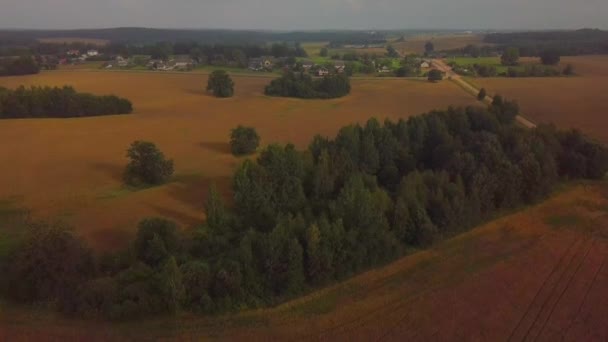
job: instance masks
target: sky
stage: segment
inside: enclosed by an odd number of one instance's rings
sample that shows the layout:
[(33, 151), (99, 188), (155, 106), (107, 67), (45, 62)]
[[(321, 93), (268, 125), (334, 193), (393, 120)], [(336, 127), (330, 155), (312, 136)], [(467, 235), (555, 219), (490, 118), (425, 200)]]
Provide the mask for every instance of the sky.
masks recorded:
[(127, 27), (184, 28), (208, 28), (286, 30), (352, 29), (474, 29), (564, 29), (595, 28), (608, 29), (608, 0), (0, 0), (0, 28), (62, 29)]

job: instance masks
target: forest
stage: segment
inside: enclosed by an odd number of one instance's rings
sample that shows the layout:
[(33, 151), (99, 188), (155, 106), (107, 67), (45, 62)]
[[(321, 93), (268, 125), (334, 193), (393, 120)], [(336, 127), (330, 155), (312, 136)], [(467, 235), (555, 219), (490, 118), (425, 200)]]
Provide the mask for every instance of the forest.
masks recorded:
[(35, 74), (39, 73), (40, 69), (36, 62), (32, 58), (28, 57), (21, 57), (17, 58), (10, 58), (0, 59), (0, 76), (14, 76), (31, 74)]
[(127, 114), (133, 111), (132, 105), (129, 100), (112, 95), (101, 96), (85, 93), (78, 93), (74, 88), (67, 86), (61, 87), (39, 87), (33, 86), (29, 88), (21, 86), (13, 90), (0, 87), (0, 119), (25, 118), (60, 118), (94, 116), (117, 114)]
[(313, 79), (310, 75), (303, 72), (293, 72), (289, 71), (279, 78), (272, 81), (265, 89), (265, 94), (271, 96), (292, 97), (308, 99), (326, 99), (342, 97), (348, 95), (351, 89), (349, 78), (343, 74), (333, 74), (327, 75), (319, 79)]
[(572, 56), (590, 54), (603, 54), (608, 53), (608, 31), (604, 31), (596, 29), (583, 29), (571, 31), (550, 31), (528, 32), (498, 33), (489, 34), (485, 36), (484, 42), (493, 44), (497, 44), (503, 47), (507, 46), (519, 48), (521, 56), (539, 56), (544, 50), (553, 50), (562, 56)]
[(606, 148), (587, 139), (578, 131), (561, 131), (552, 126), (525, 129), (515, 124), (518, 105), (497, 96), (490, 107), (449, 108), (394, 122), (371, 119), (364, 125), (351, 125), (341, 128), (334, 138), (315, 136), (307, 149), (300, 151), (292, 145), (269, 145), (259, 153), (256, 160), (245, 160), (234, 172), (231, 206), (226, 206), (214, 185), (210, 187), (205, 205), (206, 221), (191, 229), (181, 230), (171, 221), (161, 218), (142, 219), (130, 248), (118, 253), (97, 255), (71, 231), (60, 226), (34, 225), (21, 243), (15, 245), (8, 257), (0, 259), (0, 292), (5, 299), (21, 303), (48, 304), (67, 315), (118, 320), (177, 313), (182, 310), (209, 314), (273, 305), (316, 288), (338, 281), (430, 245), (435, 241), (458, 234), (498, 215), (543, 200), (561, 181), (603, 178), (608, 170), (608, 152)]

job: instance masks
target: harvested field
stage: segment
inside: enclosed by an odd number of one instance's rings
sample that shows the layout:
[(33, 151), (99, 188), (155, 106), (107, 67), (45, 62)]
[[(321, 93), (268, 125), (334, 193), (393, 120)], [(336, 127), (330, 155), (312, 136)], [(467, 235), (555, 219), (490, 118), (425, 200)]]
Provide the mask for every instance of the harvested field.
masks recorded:
[(608, 284), (608, 184), (596, 182), (569, 186), (544, 203), (498, 219), (452, 239), (442, 242), (431, 249), (413, 254), (384, 267), (360, 275), (350, 280), (274, 308), (213, 318), (181, 316), (172, 320), (162, 319), (137, 324), (123, 323), (110, 326), (98, 323), (75, 322), (43, 315), (36, 317), (17, 310), (9, 310), (0, 320), (7, 327), (0, 330), (0, 339), (50, 337), (91, 340), (159, 338), (197, 340), (208, 338), (228, 340), (452, 340), (533, 340), (554, 341), (607, 340), (608, 328), (605, 324), (608, 308), (605, 290)]
[(405, 38), (405, 42), (393, 42), (392, 44), (399, 52), (407, 54), (413, 54), (411, 53), (421, 54), (425, 52), (425, 44), (429, 41), (433, 42), (436, 51), (449, 50), (465, 47), (470, 44), (475, 45), (485, 45), (483, 42), (483, 36), (474, 34), (452, 34), (448, 35), (423, 35)]
[[(306, 100), (265, 97), (262, 92), (269, 79), (260, 77), (235, 77), (237, 95), (229, 99), (217, 99), (203, 92), (208, 76), (197, 74), (178, 74), (77, 71), (53, 71), (31, 76), (0, 78), (0, 86), (15, 87), (22, 85), (72, 85), (79, 91), (101, 94), (111, 93), (130, 99), (136, 111), (131, 115), (67, 119), (0, 120), (0, 164), (4, 165), (0, 179), (0, 199), (11, 198), (15, 206), (28, 208), (36, 218), (61, 219), (73, 225), (94, 247), (102, 249), (119, 248), (129, 242), (138, 221), (147, 216), (164, 216), (187, 226), (198, 223), (204, 218), (203, 205), (209, 183), (215, 181), (228, 199), (233, 169), (241, 162), (229, 153), (228, 138), (230, 130), (239, 124), (254, 126), (262, 138), (262, 144), (291, 142), (304, 149), (315, 134), (334, 135), (341, 126), (355, 122), (364, 122), (370, 117), (396, 119), (451, 105), (468, 105), (477, 102), (451, 82), (429, 83), (425, 81), (369, 79), (352, 81), (353, 92), (345, 98), (330, 100)], [(175, 160), (176, 169), (172, 182), (164, 186), (134, 191), (124, 188), (122, 184), (122, 171), (127, 162), (125, 154), (130, 143), (137, 139), (153, 141), (169, 157)]]
[(579, 57), (562, 57), (562, 66), (569, 63), (573, 65), (577, 76), (571, 77), (547, 78), (494, 78), (488, 79), (478, 78), (471, 81), (478, 86), (486, 88), (490, 94), (498, 93), (518, 101), (525, 116), (538, 123), (553, 123), (562, 128), (577, 128), (594, 138), (608, 144), (608, 102), (604, 100), (604, 94), (608, 86), (608, 56), (581, 56)]
[(108, 40), (92, 38), (65, 37), (57, 37), (55, 38), (41, 38), (37, 40), (43, 43), (62, 44), (66, 43), (64, 44), (78, 43), (95, 45), (99, 46), (103, 46), (108, 44), (111, 42)]

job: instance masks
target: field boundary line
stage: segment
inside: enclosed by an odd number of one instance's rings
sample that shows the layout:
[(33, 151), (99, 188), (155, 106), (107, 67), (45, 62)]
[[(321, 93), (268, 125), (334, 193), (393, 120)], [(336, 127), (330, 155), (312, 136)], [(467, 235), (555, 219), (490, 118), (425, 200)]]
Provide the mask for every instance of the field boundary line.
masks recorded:
[(535, 342), (539, 338), (546, 327), (552, 316), (556, 308), (563, 297), (563, 296), (568, 289), (574, 278), (587, 258), (589, 254), (593, 248), (595, 244), (595, 239), (591, 238), (591, 243), (589, 247), (582, 258), (574, 271), (571, 275), (566, 285), (559, 295), (557, 299), (551, 308), (547, 317), (546, 318), (534, 340)]
[(583, 239), (580, 238), (568, 246), (564, 252), (560, 257), (560, 258), (554, 266), (551, 271), (543, 281), (532, 299), (529, 303), (526, 309), (516, 325), (513, 329), (507, 341), (511, 341), (516, 332), (520, 327), (526, 317), (529, 313), (534, 303), (551, 277), (552, 277), (559, 268), (563, 261), (573, 248), (576, 245)]
[(596, 281), (599, 275), (604, 267), (606, 263), (608, 255), (604, 257), (604, 258), (601, 264), (598, 268), (594, 275), (594, 276), (588, 286), (584, 296), (573, 318), (569, 323), (566, 329), (562, 334), (561, 340), (564, 341), (567, 335), (574, 323), (578, 318), (583, 307), (587, 300), (588, 296)]
[(546, 299), (542, 303), (538, 311), (526, 333), (521, 340), (523, 341), (527, 340), (530, 334), (536, 325), (540, 318), (546, 306), (554, 295), (559, 285), (571, 266), (575, 261), (584, 244), (588, 241), (590, 241), (590, 238), (579, 245), (574, 253), (570, 259), (568, 263), (560, 274), (556, 282), (551, 288), (549, 293)]

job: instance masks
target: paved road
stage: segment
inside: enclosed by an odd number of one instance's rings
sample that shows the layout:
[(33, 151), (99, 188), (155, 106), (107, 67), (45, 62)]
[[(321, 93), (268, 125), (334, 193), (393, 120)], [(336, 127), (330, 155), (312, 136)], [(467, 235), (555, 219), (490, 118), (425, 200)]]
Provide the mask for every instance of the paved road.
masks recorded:
[[(446, 74), (446, 76), (459, 85), (468, 92), (475, 96), (479, 93), (479, 89), (470, 84), (459, 75), (454, 72), (451, 67), (446, 64), (443, 60), (439, 59), (432, 59), (431, 63), (433, 66)], [(537, 125), (524, 117), (521, 114), (516, 117), (517, 122), (528, 128), (533, 128)], [(488, 96), (484, 101), (488, 104), (492, 102), (492, 98)]]

